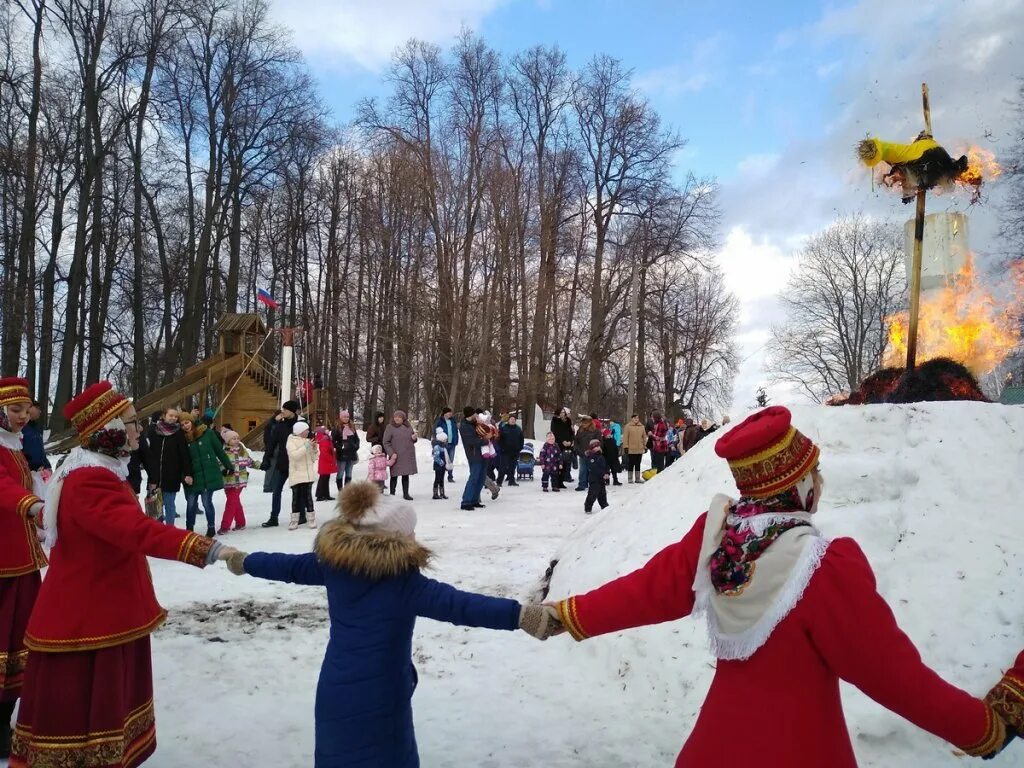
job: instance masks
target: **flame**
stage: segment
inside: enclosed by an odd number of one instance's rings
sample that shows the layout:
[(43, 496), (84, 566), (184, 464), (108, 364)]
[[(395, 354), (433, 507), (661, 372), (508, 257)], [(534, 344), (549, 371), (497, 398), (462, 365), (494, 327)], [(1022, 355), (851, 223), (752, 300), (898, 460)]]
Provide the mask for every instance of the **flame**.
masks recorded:
[[(960, 362), (978, 376), (991, 372), (1017, 348), (1021, 340), (1018, 318), (983, 285), (976, 278), (972, 255), (963, 268), (943, 289), (922, 295), (919, 315), (917, 353), (918, 362), (938, 357), (948, 357)], [(885, 358), (885, 365), (905, 366), (909, 326), (909, 312), (902, 312), (886, 318), (889, 328), (889, 345)], [(1024, 295), (1024, 267), (1014, 267), (1010, 272), (1014, 293), (1013, 304), (1019, 307)]]
[(976, 187), (985, 182), (990, 182), (1002, 175), (1002, 168), (996, 161), (993, 153), (976, 145), (972, 145), (960, 154), (966, 154), (968, 158), (968, 168), (956, 178), (958, 182)]

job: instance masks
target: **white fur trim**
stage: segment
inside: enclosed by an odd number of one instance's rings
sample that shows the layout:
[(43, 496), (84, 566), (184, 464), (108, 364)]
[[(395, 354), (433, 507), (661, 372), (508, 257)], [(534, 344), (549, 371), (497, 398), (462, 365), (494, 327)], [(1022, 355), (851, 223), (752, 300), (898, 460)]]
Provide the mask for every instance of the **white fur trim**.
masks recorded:
[(0, 447), (15, 451), (19, 451), (23, 450), (23, 436), (21, 432), (14, 433), (4, 429), (0, 429)]
[(56, 469), (48, 482), (44, 513), (45, 543), (47, 547), (51, 547), (56, 543), (58, 536), (58, 513), (63, 483), (71, 472), (84, 468), (100, 468), (107, 469), (123, 481), (127, 479), (129, 458), (114, 458), (79, 446), (72, 449)]
[(785, 514), (762, 514), (749, 517), (741, 517), (733, 515), (728, 515), (727, 520), (728, 525), (737, 527), (739, 531), (751, 530), (755, 536), (762, 536), (770, 525), (796, 520), (811, 523), (811, 516), (807, 513), (789, 513)]

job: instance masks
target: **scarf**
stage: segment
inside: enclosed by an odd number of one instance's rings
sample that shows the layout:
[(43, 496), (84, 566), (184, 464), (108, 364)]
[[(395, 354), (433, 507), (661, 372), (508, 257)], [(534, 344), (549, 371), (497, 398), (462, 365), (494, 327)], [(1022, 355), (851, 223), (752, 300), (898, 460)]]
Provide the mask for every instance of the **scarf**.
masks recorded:
[(811, 521), (812, 514), (804, 510), (801, 499), (806, 499), (811, 481), (808, 475), (797, 487), (768, 500), (741, 499), (737, 502), (721, 495), (715, 497), (709, 507), (694, 585), (696, 599), (694, 615), (706, 614), (711, 649), (717, 658), (731, 660), (750, 658), (769, 638), (774, 630), (798, 603), (827, 549), (829, 541), (822, 537)]
[(128, 456), (112, 456), (105, 453), (79, 446), (72, 449), (58, 465), (48, 483), (44, 511), (45, 545), (52, 548), (58, 540), (58, 513), (63, 482), (76, 469), (97, 467), (107, 469), (123, 481), (127, 479), (128, 469)]
[(169, 436), (178, 432), (181, 428), (179, 422), (171, 423), (167, 423), (161, 420), (156, 423), (155, 428), (156, 433), (162, 436)]
[(347, 422), (341, 425), (341, 433), (344, 440), (356, 434), (355, 430), (351, 427), (351, 422)]

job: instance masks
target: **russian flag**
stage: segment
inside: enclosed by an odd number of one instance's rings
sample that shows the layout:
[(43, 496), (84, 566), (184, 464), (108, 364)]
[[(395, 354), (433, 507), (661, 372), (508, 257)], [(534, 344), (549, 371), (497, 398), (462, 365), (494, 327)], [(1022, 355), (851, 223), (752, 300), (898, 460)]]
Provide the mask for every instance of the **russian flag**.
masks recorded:
[(268, 291), (262, 288), (258, 288), (256, 299), (272, 309), (276, 309), (280, 307), (280, 305), (272, 296)]

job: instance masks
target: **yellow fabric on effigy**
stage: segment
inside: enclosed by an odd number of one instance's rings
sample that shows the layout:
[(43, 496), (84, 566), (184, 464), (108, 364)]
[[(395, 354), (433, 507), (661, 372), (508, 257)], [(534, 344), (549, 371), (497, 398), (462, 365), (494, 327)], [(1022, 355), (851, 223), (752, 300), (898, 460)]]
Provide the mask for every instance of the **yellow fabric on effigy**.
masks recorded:
[(862, 162), (868, 167), (873, 167), (883, 161), (891, 165), (896, 165), (916, 161), (927, 151), (941, 146), (932, 138), (919, 139), (910, 144), (906, 144), (883, 141), (877, 138), (871, 138), (863, 141), (858, 145), (858, 154)]

